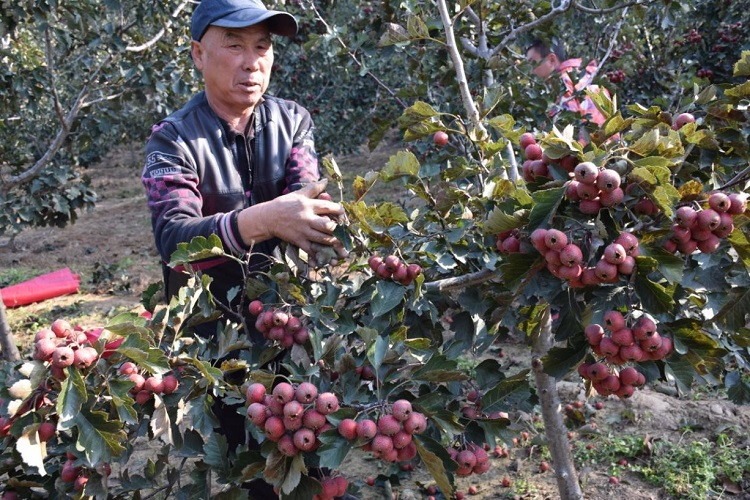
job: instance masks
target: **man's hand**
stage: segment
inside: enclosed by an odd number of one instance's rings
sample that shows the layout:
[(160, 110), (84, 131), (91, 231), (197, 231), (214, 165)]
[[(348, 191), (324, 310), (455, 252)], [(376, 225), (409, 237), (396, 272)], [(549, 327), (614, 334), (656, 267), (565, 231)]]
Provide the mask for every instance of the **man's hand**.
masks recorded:
[(316, 199), (327, 187), (326, 179), (306, 185), (297, 191), (280, 196), (274, 199), (248, 208), (239, 213), (238, 223), (243, 241), (247, 244), (255, 243), (277, 237), (300, 248), (311, 256), (315, 256), (316, 251), (312, 244), (332, 247), (338, 257), (343, 258), (348, 254), (340, 242), (332, 235), (338, 224), (333, 219), (344, 215), (343, 205), (328, 200)]

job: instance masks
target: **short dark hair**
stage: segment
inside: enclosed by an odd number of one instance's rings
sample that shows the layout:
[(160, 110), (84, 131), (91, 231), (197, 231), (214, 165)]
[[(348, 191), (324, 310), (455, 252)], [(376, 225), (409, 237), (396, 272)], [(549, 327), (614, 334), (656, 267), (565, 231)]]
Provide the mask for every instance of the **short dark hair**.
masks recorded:
[(550, 42), (548, 42), (540, 38), (534, 39), (528, 47), (526, 51), (533, 49), (537, 51), (543, 59), (544, 58), (551, 53), (555, 54), (559, 61), (563, 61), (567, 59), (566, 52), (564, 47), (558, 38), (553, 36)]

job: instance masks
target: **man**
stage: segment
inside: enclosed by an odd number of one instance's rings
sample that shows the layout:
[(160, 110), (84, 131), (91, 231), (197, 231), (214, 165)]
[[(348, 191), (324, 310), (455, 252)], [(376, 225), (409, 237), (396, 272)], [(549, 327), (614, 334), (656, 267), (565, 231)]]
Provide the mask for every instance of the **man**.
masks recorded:
[[(166, 265), (178, 244), (200, 236), (218, 235), (227, 251), (239, 257), (249, 254), (251, 270), (263, 269), (269, 262), (268, 258), (282, 242), (287, 242), (314, 256), (316, 245), (333, 248), (340, 258), (347, 254), (333, 234), (336, 224), (332, 219), (344, 214), (342, 205), (318, 197), (325, 190), (325, 181), (319, 181), (319, 172), (313, 137), (313, 125), (308, 111), (293, 102), (266, 95), (274, 59), (272, 35), (293, 36), (297, 33), (297, 20), (288, 13), (269, 10), (258, 0), (204, 0), (193, 11), (191, 27), (191, 58), (204, 80), (204, 90), (195, 95), (184, 107), (154, 126), (146, 148), (147, 157), (142, 177), (151, 213), (156, 245), (162, 259), (167, 296), (172, 297), (188, 281), (185, 274)], [(218, 301), (245, 309), (244, 298), (239, 294), (230, 302), (230, 289), (241, 287), (244, 275), (238, 263), (232, 260), (215, 258), (194, 265), (213, 278), (211, 291)], [(231, 452), (245, 442), (245, 419), (236, 409), (219, 404), (215, 408)], [(255, 482), (250, 491), (254, 498), (276, 498), (268, 486)], [(208, 338), (216, 333), (217, 324), (209, 324), (198, 327), (196, 332)], [(253, 341), (263, 340), (252, 324), (247, 324)]]
[[(252, 268), (260, 269), (283, 240), (312, 255), (314, 245), (333, 246), (340, 257), (346, 254), (332, 233), (336, 226), (329, 216), (343, 215), (343, 206), (317, 197), (325, 190), (325, 182), (318, 182), (319, 173), (313, 138), (313, 126), (309, 113), (296, 103), (265, 95), (274, 59), (271, 35), (293, 36), (297, 30), (296, 18), (287, 13), (267, 10), (259, 0), (204, 0), (196, 8), (192, 18), (191, 56), (204, 81), (205, 89), (193, 97), (183, 108), (154, 126), (147, 144), (147, 156), (142, 178), (147, 194), (157, 248), (163, 260), (167, 294), (172, 297), (186, 281), (186, 275), (165, 265), (178, 245), (197, 236), (219, 235), (227, 251), (241, 257), (249, 252)], [(212, 292), (220, 300), (225, 300), (230, 289), (241, 285), (242, 275), (236, 262), (214, 259), (195, 266), (213, 277)]]
[(582, 115), (586, 121), (590, 121), (600, 126), (607, 120), (596, 107), (591, 99), (587, 95), (579, 99), (576, 95), (586, 89), (596, 92), (602, 92), (609, 95), (607, 90), (596, 85), (590, 84), (598, 68), (595, 61), (589, 62), (585, 69), (585, 76), (575, 84), (570, 75), (571, 71), (579, 72), (582, 61), (580, 58), (572, 59), (566, 59), (565, 50), (558, 40), (553, 38), (552, 44), (548, 44), (539, 39), (534, 40), (527, 50), (526, 56), (528, 61), (534, 66), (533, 73), (541, 79), (546, 80), (556, 74), (561, 80), (566, 90), (557, 103), (564, 108)]

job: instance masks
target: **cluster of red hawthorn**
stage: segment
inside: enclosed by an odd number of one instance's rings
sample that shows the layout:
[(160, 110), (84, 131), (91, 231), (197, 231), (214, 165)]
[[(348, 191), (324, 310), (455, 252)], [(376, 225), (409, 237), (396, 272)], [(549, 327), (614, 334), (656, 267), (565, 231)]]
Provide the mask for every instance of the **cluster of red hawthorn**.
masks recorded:
[(272, 306), (266, 309), (262, 301), (258, 300), (252, 300), (248, 306), (249, 312), (252, 316), (256, 317), (255, 327), (266, 339), (278, 342), (283, 348), (289, 348), (296, 343), (302, 345), (306, 344), (309, 339), (309, 332), (302, 322), (300, 318), (283, 310)]
[(594, 389), (600, 394), (605, 396), (613, 394), (621, 398), (629, 398), (633, 393), (635, 388), (645, 384), (645, 377), (632, 366), (625, 367), (617, 372), (612, 372), (607, 364), (618, 366), (648, 360), (663, 360), (673, 352), (673, 343), (671, 338), (660, 335), (654, 320), (646, 315), (642, 315), (629, 327), (624, 314), (612, 309), (603, 315), (604, 325), (593, 323), (585, 326), (584, 333), (593, 352), (607, 362), (585, 363), (579, 366), (578, 373), (584, 378), (592, 381)]
[(708, 198), (708, 207), (702, 209), (696, 206), (686, 205), (679, 207), (675, 214), (671, 237), (664, 244), (664, 248), (671, 253), (679, 252), (686, 255), (691, 254), (697, 250), (703, 253), (711, 253), (717, 250), (722, 240), (731, 234), (734, 229), (734, 215), (743, 214), (747, 208), (747, 195), (743, 193), (734, 193), (728, 194), (716, 191), (710, 194)]
[(47, 328), (42, 328), (35, 333), (33, 358), (49, 364), (52, 376), (62, 381), (65, 377), (64, 369), (72, 365), (80, 370), (84, 370), (96, 363), (99, 358), (99, 353), (91, 344), (89, 337), (84, 331), (72, 327), (68, 321), (61, 319), (57, 319)]
[(247, 408), (247, 417), (252, 423), (264, 432), (266, 438), (276, 443), (279, 451), (286, 456), (292, 457), (301, 452), (310, 452), (318, 448), (320, 443), (317, 438), (319, 434), (334, 427), (328, 420), (327, 416), (339, 410), (339, 400), (333, 393), (327, 392), (319, 394), (316, 386), (308, 381), (296, 385), (286, 382), (278, 383), (269, 395), (264, 385), (256, 382), (249, 385), (246, 391), (246, 397), (249, 404)]
[(639, 252), (639, 243), (637, 237), (627, 232), (622, 233), (611, 243), (606, 246), (601, 257), (594, 266), (584, 266), (583, 252), (579, 246), (569, 242), (565, 233), (556, 229), (537, 228), (530, 234), (530, 241), (534, 248), (544, 256), (548, 270), (555, 276), (569, 282), (571, 287), (579, 287), (616, 282), (621, 275), (631, 275), (635, 266), (635, 258)]
[(456, 471), (456, 475), (460, 477), (466, 477), (475, 474), (482, 474), (486, 472), (490, 469), (489, 455), (484, 448), (474, 443), (461, 447), (451, 447), (448, 451), (452, 459), (457, 462), (459, 466)]
[[(321, 444), (317, 436), (334, 427), (327, 417), (339, 409), (339, 399), (331, 392), (318, 393), (317, 387), (308, 381), (296, 385), (286, 382), (282, 382), (276, 385), (269, 394), (263, 384), (255, 382), (249, 385), (245, 392), (248, 404), (246, 412), (248, 419), (257, 427), (263, 431), (267, 439), (276, 443), (278, 451), (288, 457), (293, 457), (300, 453), (311, 452), (317, 449)], [(344, 495), (348, 486), (348, 480), (342, 475), (324, 477), (320, 479), (322, 492), (314, 496), (312, 500), (331, 500)]]
[(624, 82), (627, 75), (622, 69), (618, 69), (607, 72), (605, 76), (608, 78), (611, 83), (620, 83)]
[(601, 169), (592, 162), (581, 162), (574, 167), (574, 178), (568, 182), (565, 193), (568, 200), (578, 204), (579, 211), (588, 215), (595, 215), (604, 207), (612, 207), (622, 202), (625, 194), (621, 186), (621, 176), (615, 169)]
[(415, 278), (421, 274), (422, 270), (421, 265), (414, 263), (408, 264), (400, 259), (398, 256), (392, 254), (385, 257), (384, 258), (378, 254), (374, 254), (369, 258), (368, 263), (373, 272), (379, 277), (383, 279), (391, 279), (403, 285), (407, 286), (411, 284)]
[(534, 182), (540, 179), (551, 179), (549, 172), (549, 165), (554, 163), (558, 165), (568, 172), (572, 172), (579, 160), (574, 155), (567, 155), (559, 159), (552, 159), (545, 155), (543, 150), (536, 140), (533, 134), (528, 132), (522, 134), (519, 140), (519, 144), (524, 153), (525, 160), (522, 165), (522, 173), (523, 179), (527, 182)]
[(173, 374), (169, 374), (165, 376), (157, 375), (144, 375), (140, 373), (136, 364), (127, 360), (118, 367), (118, 374), (130, 380), (134, 385), (129, 392), (133, 395), (136, 402), (141, 405), (145, 404), (151, 399), (154, 394), (159, 395), (168, 395), (174, 393), (179, 386), (179, 379)]
[(413, 411), (411, 403), (407, 400), (401, 399), (393, 403), (389, 412), (383, 412), (376, 421), (369, 418), (365, 418), (358, 420), (347, 418), (340, 421), (337, 427), (339, 434), (347, 440), (356, 442), (363, 450), (371, 453), (373, 457), (381, 459), (387, 462), (403, 462), (413, 459), (417, 454), (416, 446), (413, 442), (413, 435), (420, 434), (426, 430), (427, 420), (423, 413)]

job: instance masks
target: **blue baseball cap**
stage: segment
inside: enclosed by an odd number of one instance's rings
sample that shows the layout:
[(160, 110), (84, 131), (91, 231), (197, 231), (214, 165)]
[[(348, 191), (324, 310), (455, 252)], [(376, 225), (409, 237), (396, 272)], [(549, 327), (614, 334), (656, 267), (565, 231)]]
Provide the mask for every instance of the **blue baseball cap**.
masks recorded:
[(266, 21), (272, 34), (290, 37), (297, 33), (297, 22), (294, 16), (288, 13), (274, 10), (268, 10), (260, 0), (202, 0), (193, 11), (191, 25), (191, 35), (193, 40), (200, 41), (210, 25), (231, 28), (240, 28), (250, 26)]

